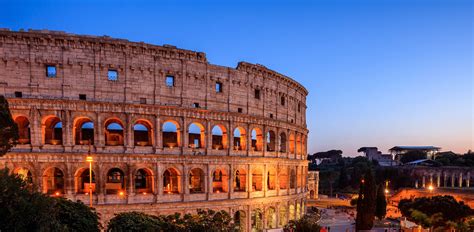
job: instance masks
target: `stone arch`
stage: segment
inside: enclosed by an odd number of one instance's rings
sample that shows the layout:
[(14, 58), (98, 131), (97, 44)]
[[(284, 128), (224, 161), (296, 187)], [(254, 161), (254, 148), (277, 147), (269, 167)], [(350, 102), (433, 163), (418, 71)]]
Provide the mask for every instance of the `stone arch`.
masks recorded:
[(297, 183), (297, 175), (295, 169), (292, 168), (290, 172), (290, 188), (293, 189), (297, 187), (296, 185)]
[(287, 206), (282, 204), (282, 205), (279, 206), (279, 227), (283, 227), (282, 228), (287, 224)]
[(153, 130), (152, 123), (147, 120), (143, 119), (140, 119), (135, 121), (133, 128), (134, 144), (140, 146), (149, 146), (153, 145)]
[(153, 172), (151, 169), (147, 168), (140, 168), (135, 171), (134, 178), (134, 188), (136, 193), (143, 193), (141, 194), (153, 193), (154, 187), (154, 177)]
[(79, 168), (76, 172), (74, 176), (75, 181), (75, 191), (76, 193), (80, 193), (89, 194), (89, 191), (91, 187), (94, 194), (96, 191), (96, 176), (94, 170), (92, 170), (92, 186), (90, 183), (90, 172), (88, 167), (82, 167), (84, 168)]
[(266, 211), (266, 228), (269, 229), (273, 229), (277, 228), (277, 216), (276, 211), (274, 207), (268, 207)]
[(261, 209), (259, 208), (255, 208), (257, 209), (252, 210), (251, 221), (251, 226), (252, 232), (259, 232), (263, 231), (264, 227), (263, 222), (263, 214)]
[(276, 182), (277, 176), (276, 169), (271, 167), (267, 168), (267, 177), (266, 182), (268, 191), (269, 190), (275, 190), (276, 188)]
[(261, 129), (257, 127), (256, 127), (252, 129), (251, 134), (251, 147), (253, 151), (262, 151), (263, 145), (263, 134)]
[(246, 190), (247, 177), (247, 173), (245, 169), (244, 168), (240, 168), (236, 170), (235, 170), (233, 183), (234, 191), (235, 192), (245, 192)]
[(189, 172), (189, 189), (191, 194), (198, 193), (204, 193), (205, 191), (205, 176), (204, 171), (200, 168), (192, 168)]
[(21, 144), (30, 144), (31, 142), (31, 132), (29, 119), (25, 116), (21, 115), (14, 117), (14, 122), (17, 124), (18, 128), (18, 136), (19, 134), (18, 143)]
[(301, 134), (297, 134), (296, 139), (296, 153), (297, 155), (301, 155), (302, 153), (302, 147), (301, 138)]
[(301, 215), (301, 205), (298, 199), (298, 202), (296, 204), (296, 220), (300, 219)]
[(105, 121), (105, 139), (106, 145), (111, 146), (115, 146), (124, 145), (124, 128), (125, 128), (124, 124), (120, 119), (116, 118), (110, 118)]
[(205, 132), (205, 128), (202, 123), (197, 122), (193, 122), (188, 125), (188, 141), (189, 147), (194, 148), (205, 148), (206, 146), (205, 137), (206, 139)]
[(167, 194), (177, 194), (181, 193), (181, 177), (180, 173), (178, 169), (173, 167), (171, 167), (166, 169), (163, 173), (163, 192)]
[(45, 193), (49, 195), (53, 195), (57, 196), (61, 195), (65, 193), (65, 174), (60, 168), (56, 167), (49, 167), (44, 171), (43, 176), (43, 193)]
[(278, 174), (279, 182), (279, 188), (282, 189), (287, 189), (288, 187), (288, 168), (285, 166), (282, 167), (281, 166)]
[(246, 231), (247, 227), (247, 222), (246, 218), (247, 218), (245, 211), (241, 210), (239, 210), (234, 213), (234, 222), (235, 226), (237, 229), (237, 231), (242, 232)]
[(240, 127), (236, 127), (233, 132), (233, 142), (234, 146), (233, 149), (236, 150), (246, 150), (247, 146), (247, 136), (246, 131), (243, 127), (239, 126)]
[(228, 147), (228, 135), (227, 130), (225, 126), (221, 124), (218, 124), (213, 126), (211, 131), (212, 137), (212, 149), (219, 150), (227, 149)]
[(228, 192), (228, 171), (224, 168), (216, 168), (212, 173), (212, 191), (215, 193)]
[(43, 140), (45, 144), (57, 145), (61, 145), (63, 141), (62, 130), (63, 127), (62, 122), (60, 118), (56, 116), (48, 116), (44, 118), (43, 123), (44, 127), (43, 128)]
[(289, 208), (289, 215), (288, 220), (295, 220), (295, 207), (293, 203), (290, 203)]
[(85, 145), (94, 144), (94, 123), (90, 118), (86, 117), (78, 117), (74, 119), (73, 124), (73, 132), (74, 140), (76, 145)]
[(274, 131), (273, 130), (269, 130), (266, 135), (267, 142), (267, 146), (266, 150), (271, 152), (276, 151), (276, 135)]
[(289, 152), (292, 154), (296, 153), (295, 152), (295, 137), (294, 133), (290, 133), (289, 140)]
[(282, 132), (281, 131), (279, 138), (280, 138), (279, 140), (280, 146), (279, 151), (283, 153), (287, 152), (287, 142), (286, 133)]
[(106, 194), (115, 194), (124, 195), (126, 187), (125, 174), (125, 173), (122, 169), (115, 167), (113, 168), (112, 168), (107, 171), (105, 187)]
[(163, 122), (162, 127), (162, 138), (163, 146), (171, 149), (176, 147), (180, 147), (181, 145), (181, 130), (180, 125), (177, 121), (173, 120), (167, 120)]
[(252, 171), (252, 191), (263, 191), (263, 177), (264, 179), (263, 173), (261, 169), (262, 168), (254, 168)]

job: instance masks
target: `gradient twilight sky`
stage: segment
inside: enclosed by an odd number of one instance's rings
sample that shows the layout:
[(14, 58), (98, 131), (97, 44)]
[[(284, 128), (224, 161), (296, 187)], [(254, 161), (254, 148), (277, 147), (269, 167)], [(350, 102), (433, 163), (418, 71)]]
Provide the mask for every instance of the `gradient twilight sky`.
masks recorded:
[(59, 30), (79, 34), (103, 35), (156, 44), (173, 44), (180, 48), (206, 52), (209, 61), (214, 64), (235, 67), (239, 61), (263, 64), (300, 82), (309, 90), (307, 120), (310, 133), (308, 144), (310, 153), (332, 149), (342, 149), (346, 155), (357, 155), (357, 148), (364, 146), (376, 146), (384, 152), (394, 145), (433, 145), (457, 152), (464, 152), (474, 148), (473, 17), (473, 0), (370, 0), (256, 1), (137, 1), (133, 4), (122, 1), (112, 1), (97, 3), (93, 1), (0, 1), (0, 27), (15, 30), (22, 28)]

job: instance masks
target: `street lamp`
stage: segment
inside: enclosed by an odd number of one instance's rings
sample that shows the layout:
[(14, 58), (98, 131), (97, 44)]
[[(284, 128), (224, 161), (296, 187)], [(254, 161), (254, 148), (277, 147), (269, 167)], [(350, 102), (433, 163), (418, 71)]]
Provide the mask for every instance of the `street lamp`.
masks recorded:
[(92, 194), (92, 166), (93, 158), (90, 154), (89, 152), (89, 154), (86, 158), (86, 162), (89, 162), (89, 190), (90, 204), (91, 209), (92, 207), (92, 197), (93, 199)]

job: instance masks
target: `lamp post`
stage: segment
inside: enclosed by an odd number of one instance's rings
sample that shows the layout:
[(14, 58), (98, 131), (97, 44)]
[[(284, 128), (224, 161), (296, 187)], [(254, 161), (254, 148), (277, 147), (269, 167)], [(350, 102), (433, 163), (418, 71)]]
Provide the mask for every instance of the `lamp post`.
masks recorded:
[(89, 162), (89, 190), (90, 204), (91, 209), (92, 207), (92, 203), (93, 199), (92, 194), (92, 167), (93, 157), (91, 156), (90, 141), (89, 142), (89, 149), (88, 156), (86, 158), (86, 162)]

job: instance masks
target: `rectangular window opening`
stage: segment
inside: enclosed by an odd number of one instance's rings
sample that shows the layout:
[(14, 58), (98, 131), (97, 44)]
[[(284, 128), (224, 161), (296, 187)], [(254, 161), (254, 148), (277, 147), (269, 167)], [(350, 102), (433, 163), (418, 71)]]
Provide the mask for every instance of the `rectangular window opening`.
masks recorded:
[(46, 68), (46, 74), (48, 78), (53, 78), (57, 77), (57, 71), (56, 66), (52, 65), (47, 65)]
[(238, 113), (242, 113), (243, 111), (243, 109), (242, 108), (238, 108)]
[(223, 91), (223, 84), (220, 82), (216, 82), (216, 86), (215, 86), (217, 94), (218, 93), (224, 92)]
[(117, 81), (118, 79), (118, 74), (117, 70), (115, 70), (109, 69), (108, 72), (108, 80), (111, 81)]
[(140, 98), (140, 104), (147, 104), (147, 99), (145, 98)]
[(173, 87), (175, 83), (174, 82), (174, 76), (169, 75), (167, 76), (166, 77), (166, 86), (169, 87)]
[(200, 108), (199, 103), (193, 103), (193, 107), (196, 108)]
[(79, 99), (82, 100), (87, 100), (87, 98), (86, 94), (79, 94)]
[(16, 98), (22, 98), (22, 92), (17, 91), (17, 92), (14, 93)]
[(255, 99), (260, 99), (260, 90), (259, 89), (255, 89), (254, 95), (255, 97)]

